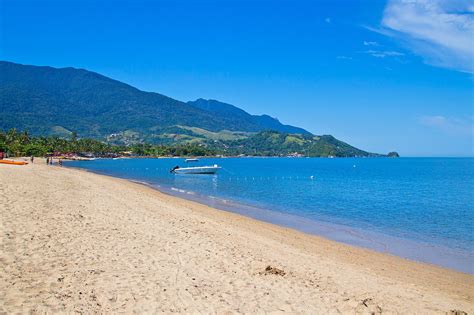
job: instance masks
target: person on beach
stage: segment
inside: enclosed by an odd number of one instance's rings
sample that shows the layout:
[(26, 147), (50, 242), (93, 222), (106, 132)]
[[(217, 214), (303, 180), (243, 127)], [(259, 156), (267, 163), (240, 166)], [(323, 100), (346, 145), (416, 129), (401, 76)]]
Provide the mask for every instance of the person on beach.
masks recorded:
[(59, 166), (62, 166), (62, 159), (60, 159), (58, 160)]
[(49, 165), (49, 157), (47, 157), (46, 160), (46, 165)]
[(31, 163), (34, 163), (34, 156), (31, 156), (30, 161), (31, 159)]

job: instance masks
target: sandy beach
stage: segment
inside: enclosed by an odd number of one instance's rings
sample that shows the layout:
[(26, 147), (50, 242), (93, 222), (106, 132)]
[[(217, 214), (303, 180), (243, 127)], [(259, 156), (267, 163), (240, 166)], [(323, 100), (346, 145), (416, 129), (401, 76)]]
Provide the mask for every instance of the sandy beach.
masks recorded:
[(419, 314), (474, 313), (474, 276), (342, 244), (282, 227), (262, 222), (167, 195), (140, 184), (78, 170), (45, 165), (38, 158), (36, 163), (25, 166), (0, 165), (0, 313), (53, 312), (106, 312), (143, 313), (147, 312), (214, 313), (316, 313), (373, 314), (386, 313)]

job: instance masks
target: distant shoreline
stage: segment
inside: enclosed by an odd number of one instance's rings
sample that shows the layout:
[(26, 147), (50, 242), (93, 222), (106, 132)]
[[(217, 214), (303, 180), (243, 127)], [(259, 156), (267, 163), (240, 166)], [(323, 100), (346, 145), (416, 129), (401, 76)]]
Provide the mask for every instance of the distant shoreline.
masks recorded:
[[(119, 157), (114, 159), (166, 159), (164, 158), (183, 159), (191, 158), (206, 159), (213, 158), (217, 159), (222, 158), (222, 159), (229, 158), (239, 158), (243, 159), (248, 158), (288, 158), (303, 159), (307, 158), (312, 159), (378, 159), (382, 158), (393, 159), (473, 159), (474, 156), (402, 156), (395, 158), (390, 157), (386, 156), (362, 157), (312, 157), (308, 156), (302, 157), (272, 156), (135, 156), (127, 157)], [(30, 159), (27, 157), (12, 157), (9, 159)], [(113, 159), (115, 158), (103, 157), (97, 157), (97, 159)], [(64, 161), (72, 161), (74, 160), (65, 158)]]

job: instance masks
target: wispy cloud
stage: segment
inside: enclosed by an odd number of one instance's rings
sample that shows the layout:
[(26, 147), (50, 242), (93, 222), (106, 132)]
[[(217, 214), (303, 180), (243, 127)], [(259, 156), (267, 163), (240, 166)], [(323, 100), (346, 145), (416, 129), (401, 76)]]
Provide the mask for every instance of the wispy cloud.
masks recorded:
[(364, 46), (379, 46), (379, 44), (375, 41), (363, 41)]
[(367, 28), (382, 34), (400, 39), (404, 43), (416, 54), (421, 55), (426, 63), (432, 65), (469, 73), (474, 73), (474, 41), (473, 37), (474, 31), (474, 6), (470, 0), (390, 0), (386, 6), (380, 28)]
[(341, 55), (336, 57), (337, 59), (346, 60), (352, 60), (353, 58), (349, 56), (348, 56)]
[(474, 133), (474, 127), (473, 116), (469, 119), (464, 119), (448, 117), (440, 115), (436, 115), (432, 116), (423, 116), (418, 119), (421, 125), (439, 130), (443, 132), (451, 134), (464, 135), (468, 135), (472, 136)]
[(396, 51), (392, 51), (374, 50), (369, 50), (362, 52), (377, 58), (394, 57), (399, 57), (404, 56), (404, 53), (403, 53)]
[(325, 19), (326, 24), (327, 23), (331, 23), (331, 18), (327, 17)]

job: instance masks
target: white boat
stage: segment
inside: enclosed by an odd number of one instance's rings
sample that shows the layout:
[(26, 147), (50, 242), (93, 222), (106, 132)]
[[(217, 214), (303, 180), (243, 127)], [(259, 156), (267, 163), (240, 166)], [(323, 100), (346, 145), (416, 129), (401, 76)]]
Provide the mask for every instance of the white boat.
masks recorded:
[(207, 166), (191, 167), (179, 168), (181, 167), (176, 167), (171, 170), (172, 173), (179, 174), (214, 174), (220, 169), (222, 168), (217, 165), (212, 165), (214, 166)]
[(184, 160), (186, 161), (184, 162), (197, 162), (200, 160), (196, 158), (189, 158)]

